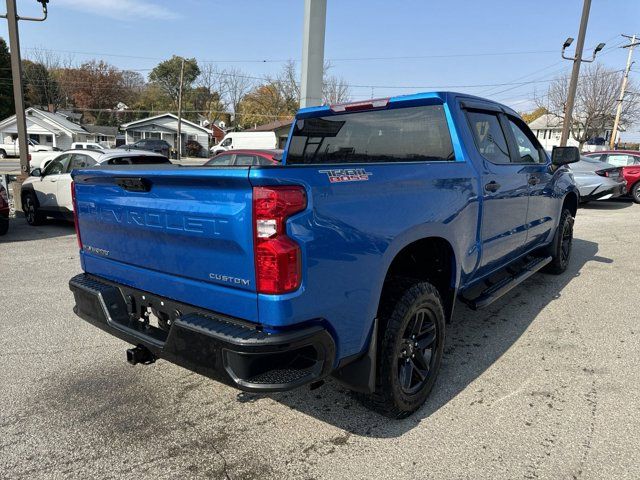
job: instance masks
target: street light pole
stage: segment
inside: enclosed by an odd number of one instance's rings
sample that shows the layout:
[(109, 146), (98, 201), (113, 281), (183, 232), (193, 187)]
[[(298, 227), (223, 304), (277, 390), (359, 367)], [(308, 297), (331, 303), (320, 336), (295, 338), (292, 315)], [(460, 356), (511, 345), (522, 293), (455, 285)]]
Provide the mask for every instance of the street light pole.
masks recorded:
[(21, 175), (26, 176), (29, 171), (29, 166), (26, 121), (22, 80), (22, 70), (19, 39), (18, 24), (18, 17), (16, 8), (16, 0), (7, 0), (7, 15), (11, 62), (12, 78), (18, 137), (18, 144), (20, 156)]
[(326, 17), (327, 0), (305, 0), (304, 11), (304, 21), (303, 44), (301, 75), (301, 90), (300, 107), (321, 106), (323, 99), (322, 90), (323, 86), (324, 52)]
[(0, 15), (0, 18), (6, 18), (8, 23), (9, 41), (14, 99), (16, 114), (16, 119), (18, 134), (18, 144), (20, 156), (21, 173), (24, 178), (29, 174), (29, 155), (27, 137), (26, 118), (24, 104), (24, 100), (22, 80), (22, 68), (20, 50), (18, 20), (35, 21), (42, 21), (46, 20), (48, 14), (47, 9), (48, 0), (37, 0), (42, 4), (43, 12), (43, 17), (39, 18), (29, 17), (20, 17), (17, 12), (16, 0), (6, 0), (7, 10), (6, 15)]
[(572, 71), (567, 100), (561, 137), (560, 146), (566, 146), (568, 140), (572, 119), (572, 115), (579, 74), (582, 58), (587, 26), (591, 4), (591, 0), (584, 0), (581, 20), (575, 54), (573, 61), (574, 62)]
[(619, 126), (620, 119), (622, 111), (622, 107), (630, 69), (633, 63), (632, 60), (633, 50), (636, 45), (640, 45), (640, 42), (636, 42), (636, 35), (629, 36), (623, 34), (626, 38), (630, 38), (630, 44), (622, 47), (623, 48), (629, 48), (629, 51), (624, 75), (622, 81), (620, 94), (616, 111), (616, 113), (609, 146), (612, 151), (615, 148), (617, 133)]

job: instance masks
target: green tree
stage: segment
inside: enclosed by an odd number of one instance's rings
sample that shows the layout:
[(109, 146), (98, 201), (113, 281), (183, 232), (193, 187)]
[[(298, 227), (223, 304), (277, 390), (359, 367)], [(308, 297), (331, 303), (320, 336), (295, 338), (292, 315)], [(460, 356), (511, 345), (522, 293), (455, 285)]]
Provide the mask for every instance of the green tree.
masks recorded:
[(171, 98), (175, 108), (178, 108), (178, 101), (180, 86), (181, 61), (184, 60), (183, 99), (190, 90), (193, 84), (200, 72), (197, 62), (195, 58), (187, 59), (174, 55), (171, 59), (161, 62), (149, 73), (149, 81), (156, 85)]
[(14, 98), (13, 97), (12, 76), (10, 57), (7, 45), (4, 39), (0, 37), (0, 120), (12, 115), (15, 114)]
[(44, 65), (40, 63), (24, 60), (22, 64), (23, 68), (24, 88), (25, 99), (28, 106), (42, 106), (46, 108), (49, 105), (53, 105), (54, 109), (58, 107), (62, 98), (58, 82)]

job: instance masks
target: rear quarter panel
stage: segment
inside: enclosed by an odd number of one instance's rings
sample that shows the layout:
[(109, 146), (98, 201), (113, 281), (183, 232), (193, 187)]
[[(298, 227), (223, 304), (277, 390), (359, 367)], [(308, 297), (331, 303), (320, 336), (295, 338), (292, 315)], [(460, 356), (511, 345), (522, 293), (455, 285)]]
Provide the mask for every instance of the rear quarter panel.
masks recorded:
[(257, 295), (260, 322), (281, 327), (312, 319), (324, 322), (334, 333), (338, 341), (338, 357), (348, 356), (362, 351), (377, 311), (383, 282), (391, 261), (400, 250), (414, 241), (427, 237), (441, 237), (448, 241), (460, 255), (457, 264), (456, 280), (460, 278), (460, 269), (468, 273), (475, 268), (478, 253), (475, 247), (478, 219), (477, 180), (472, 167), (464, 161), (420, 163), (349, 165), (349, 168), (364, 168), (369, 175), (367, 181), (330, 183), (326, 171), (328, 166), (289, 166), (285, 168), (251, 169), (250, 180), (253, 185), (300, 184), (306, 188), (309, 200), (308, 210), (288, 220), (288, 234), (302, 245), (303, 277), (302, 286), (297, 292), (283, 296)]

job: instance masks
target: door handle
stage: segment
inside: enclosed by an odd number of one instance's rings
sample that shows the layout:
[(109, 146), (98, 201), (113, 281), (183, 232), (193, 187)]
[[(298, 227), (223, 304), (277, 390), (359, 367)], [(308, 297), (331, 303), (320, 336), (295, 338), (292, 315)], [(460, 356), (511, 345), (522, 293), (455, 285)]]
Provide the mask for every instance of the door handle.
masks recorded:
[(493, 180), (485, 185), (485, 190), (489, 192), (495, 192), (499, 189), (501, 185)]
[(528, 184), (533, 186), (534, 185), (538, 185), (536, 184), (540, 183), (540, 179), (538, 177), (531, 175), (528, 180)]

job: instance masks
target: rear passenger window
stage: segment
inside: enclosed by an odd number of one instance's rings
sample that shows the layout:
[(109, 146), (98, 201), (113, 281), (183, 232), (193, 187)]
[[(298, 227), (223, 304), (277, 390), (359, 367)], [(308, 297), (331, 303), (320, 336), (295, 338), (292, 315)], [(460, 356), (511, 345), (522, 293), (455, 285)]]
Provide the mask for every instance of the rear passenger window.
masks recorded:
[(257, 164), (257, 162), (255, 162), (255, 157), (251, 155), (247, 155), (237, 154), (236, 157), (235, 166), (249, 166)]
[(443, 106), (436, 105), (358, 112), (296, 120), (287, 155), (287, 164), (361, 163), (439, 161), (455, 160), (450, 134)]
[(486, 112), (468, 111), (467, 114), (478, 150), (486, 159), (493, 163), (500, 164), (507, 164), (511, 162), (506, 139), (497, 115)]

